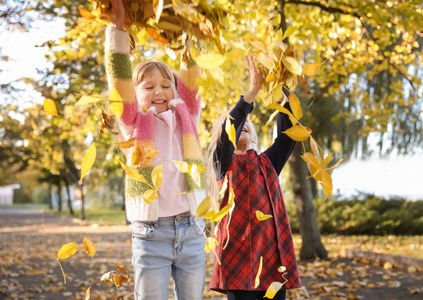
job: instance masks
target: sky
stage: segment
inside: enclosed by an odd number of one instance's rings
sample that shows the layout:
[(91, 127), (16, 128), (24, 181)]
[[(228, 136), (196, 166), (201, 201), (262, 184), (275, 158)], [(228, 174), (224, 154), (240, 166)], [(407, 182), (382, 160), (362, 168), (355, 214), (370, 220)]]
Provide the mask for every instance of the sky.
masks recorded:
[[(423, 187), (422, 183), (423, 163), (423, 155), (409, 157), (393, 157), (389, 159), (370, 159), (366, 161), (356, 160), (341, 163), (339, 167), (333, 171), (332, 175), (334, 188), (334, 193), (339, 193), (346, 196), (353, 195), (360, 191), (371, 193), (382, 196), (401, 196), (413, 200), (423, 200)], [(9, 82), (24, 77), (38, 78), (37, 69), (43, 69), (50, 66), (44, 56), (47, 48), (35, 46), (51, 39), (56, 39), (64, 35), (64, 25), (58, 22), (53, 26), (49, 22), (37, 21), (29, 32), (9, 32), (5, 30), (0, 30), (0, 46), (3, 55), (10, 57), (8, 62), (0, 61), (0, 69), (4, 70), (0, 74), (0, 84)], [(28, 97), (32, 98), (33, 103), (42, 103), (43, 98), (29, 86), (25, 86)]]

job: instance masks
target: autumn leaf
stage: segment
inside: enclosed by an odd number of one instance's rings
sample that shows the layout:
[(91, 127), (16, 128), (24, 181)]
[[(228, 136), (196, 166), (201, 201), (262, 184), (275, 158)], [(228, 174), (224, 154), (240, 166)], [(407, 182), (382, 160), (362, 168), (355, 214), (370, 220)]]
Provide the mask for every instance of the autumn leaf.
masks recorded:
[(260, 284), (260, 278), (262, 270), (263, 264), (263, 258), (262, 255), (260, 258), (260, 262), (258, 271), (255, 278), (255, 283), (254, 288), (256, 289)]
[(300, 101), (297, 96), (293, 93), (291, 93), (289, 97), (289, 103), (294, 116), (295, 116), (296, 120), (298, 120), (299, 121), (302, 117), (303, 116), (301, 106)]
[(264, 297), (271, 299), (273, 299), (276, 294), (281, 288), (284, 285), (280, 282), (272, 282), (268, 288)]
[(155, 201), (157, 197), (157, 191), (154, 189), (149, 189), (144, 192), (144, 196), (143, 198), (145, 203), (148, 204), (149, 204)]
[(83, 244), (84, 249), (88, 256), (94, 257), (96, 251), (96, 247), (95, 246), (88, 238), (84, 237)]
[(120, 119), (123, 112), (123, 104), (122, 99), (115, 87), (113, 87), (111, 92), (109, 96), (109, 105), (110, 109), (117, 119), (118, 120)]
[(302, 74), (308, 76), (312, 76), (316, 75), (321, 65), (322, 64), (308, 64), (304, 65)]
[(301, 125), (296, 125), (282, 132), (288, 135), (289, 137), (295, 141), (303, 141), (307, 139), (310, 135), (312, 131), (308, 128)]
[(182, 173), (188, 173), (189, 171), (189, 166), (187, 162), (183, 161), (179, 161), (173, 160), (173, 162), (178, 170)]
[(209, 210), (211, 206), (211, 202), (210, 197), (206, 197), (199, 205), (196, 212), (196, 218), (198, 218), (204, 216)]
[(216, 245), (217, 247), (218, 242), (215, 238), (211, 237), (208, 237), (206, 240), (205, 247), (205, 251), (208, 252), (212, 252), (214, 249)]
[(310, 147), (314, 155), (314, 156), (319, 157), (320, 155), (318, 145), (316, 141), (315, 141), (313, 137), (310, 136)]
[(90, 292), (91, 285), (86, 291), (85, 296), (85, 300), (90, 300), (90, 295), (91, 297)]
[(195, 58), (196, 62), (201, 68), (206, 69), (213, 69), (218, 67), (224, 63), (226, 59), (226, 57), (222, 55), (218, 54), (205, 54)]
[(225, 130), (228, 136), (229, 141), (231, 141), (234, 146), (235, 150), (236, 148), (236, 133), (234, 125), (232, 124), (231, 123), (229, 118), (226, 119)]
[(208, 219), (213, 220), (214, 216), (216, 215), (216, 211), (214, 210), (212, 210), (210, 211), (204, 215), (203, 216), (204, 219)]
[(72, 106), (71, 111), (73, 120), (79, 125), (80, 125), (80, 121), (76, 113), (74, 108)]
[(302, 67), (301, 66), (295, 58), (288, 56), (281, 58), (283, 64), (289, 72), (293, 74), (294, 75), (301, 75), (302, 71)]
[(163, 164), (160, 165), (155, 167), (152, 172), (152, 178), (153, 184), (156, 188), (157, 189), (161, 186), (163, 181), (162, 182), (163, 173), (162, 175)]
[(119, 274), (113, 278), (113, 281), (117, 289), (119, 289), (123, 284), (124, 283), (128, 281), (128, 278), (126, 277), (122, 274)]
[(59, 250), (58, 255), (58, 259), (65, 259), (71, 256), (77, 252), (78, 250), (78, 249), (75, 243), (71, 242), (71, 243), (66, 244)]
[(81, 170), (81, 174), (80, 181), (82, 181), (82, 180), (87, 173), (89, 172), (93, 165), (95, 161), (96, 157), (96, 148), (94, 143), (92, 143), (85, 153), (82, 160)]
[(82, 96), (79, 100), (75, 105), (83, 105), (91, 103), (94, 103), (105, 100), (106, 98), (106, 96), (98, 95), (94, 95), (96, 96)]
[(256, 212), (256, 216), (259, 221), (263, 221), (269, 219), (273, 217), (272, 215), (264, 214), (260, 211), (258, 209)]
[(43, 105), (44, 110), (49, 114), (55, 116), (59, 117), (56, 106), (54, 101), (50, 99), (45, 99)]
[(290, 27), (286, 29), (281, 40), (283, 41), (286, 37), (287, 38), (295, 32), (298, 28), (299, 27), (294, 26), (296, 27)]
[(137, 170), (131, 167), (120, 161), (119, 161), (122, 167), (125, 171), (128, 177), (129, 177), (134, 180), (148, 184), (148, 183), (144, 176), (140, 174), (139, 173)]
[(92, 20), (96, 19), (96, 15), (95, 17), (93, 14), (82, 7), (80, 5), (79, 10), (80, 14), (83, 18), (88, 20)]
[(212, 108), (212, 109), (219, 114), (225, 116), (225, 117), (233, 120), (234, 119), (230, 114), (229, 112), (215, 107)]
[(129, 275), (129, 273), (127, 269), (122, 265), (115, 263), (114, 265), (118, 270), (120, 272), (124, 274), (128, 277)]
[(115, 271), (111, 271), (109, 272), (108, 272), (102, 275), (101, 280), (100, 278), (101, 282), (113, 282), (113, 277), (118, 273)]
[(224, 216), (226, 216), (233, 207), (235, 205), (234, 200), (234, 193), (233, 189), (230, 189), (228, 203), (219, 211), (213, 216), (212, 221), (217, 222), (221, 220)]
[(195, 183), (198, 187), (201, 187), (201, 179), (200, 172), (198, 166), (199, 165), (193, 164), (191, 165), (190, 166), (190, 174), (193, 179)]

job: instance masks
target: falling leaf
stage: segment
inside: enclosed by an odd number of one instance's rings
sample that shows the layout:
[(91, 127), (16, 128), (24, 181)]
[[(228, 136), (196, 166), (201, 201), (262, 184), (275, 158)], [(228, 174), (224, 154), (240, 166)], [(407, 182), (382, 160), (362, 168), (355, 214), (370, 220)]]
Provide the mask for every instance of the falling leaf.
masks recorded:
[(160, 43), (165, 44), (169, 43), (169, 41), (158, 33), (157, 32), (154, 28), (148, 27), (146, 30), (150, 37), (154, 40)]
[(79, 6), (79, 10), (80, 14), (83, 18), (88, 20), (92, 20), (96, 19), (96, 16), (95, 16), (90, 12), (83, 8), (84, 7)]
[(96, 148), (94, 143), (92, 143), (85, 153), (82, 160), (81, 170), (81, 174), (80, 181), (82, 181), (82, 180), (87, 173), (89, 172), (93, 165), (95, 161), (96, 157)]
[(302, 118), (302, 111), (300, 101), (297, 96), (293, 93), (291, 93), (289, 97), (289, 103), (294, 116), (295, 116), (296, 119), (299, 120)]
[(117, 289), (119, 289), (123, 284), (124, 283), (128, 281), (128, 278), (126, 277), (122, 274), (119, 274), (113, 278), (113, 281)]
[(303, 75), (312, 76), (316, 75), (319, 68), (320, 68), (321, 64), (307, 64), (305, 65), (304, 65), (302, 73)]
[(229, 193), (229, 197), (227, 205), (224, 206), (221, 210), (214, 214), (212, 221), (217, 222), (221, 220), (224, 216), (226, 216), (233, 207), (234, 205), (234, 192), (232, 188), (231, 188)]
[(258, 271), (255, 278), (255, 283), (254, 288), (256, 289), (260, 284), (260, 278), (262, 270), (263, 264), (263, 258), (262, 255), (260, 258), (260, 262)]
[(282, 132), (288, 135), (289, 137), (295, 141), (303, 141), (307, 139), (310, 135), (312, 131), (308, 128), (305, 127), (301, 125), (296, 125)]
[(218, 244), (218, 242), (215, 238), (209, 237), (206, 240), (205, 247), (205, 251), (208, 252), (212, 252), (217, 244)]
[(55, 116), (59, 117), (56, 106), (54, 101), (50, 99), (45, 99), (43, 105), (44, 110), (49, 114)]
[(319, 150), (317, 142), (315, 141), (313, 137), (310, 136), (310, 147), (314, 155), (314, 156), (318, 157), (319, 155)]
[(115, 87), (113, 87), (111, 92), (109, 96), (109, 105), (110, 109), (117, 119), (118, 120), (120, 119), (123, 112), (123, 104), (122, 99)]
[(153, 189), (149, 189), (144, 192), (144, 196), (143, 198), (145, 203), (148, 204), (149, 204), (155, 201), (157, 197), (157, 191)]
[(163, 173), (162, 175), (163, 164), (160, 165), (155, 167), (152, 172), (152, 178), (153, 184), (156, 188), (157, 189), (161, 186), (163, 181), (162, 182)]
[(229, 118), (227, 118), (226, 121), (225, 126), (225, 130), (228, 136), (229, 141), (231, 141), (234, 146), (235, 150), (236, 148), (236, 133), (234, 125), (232, 124), (231, 123)]
[(282, 273), (286, 271), (286, 267), (285, 266), (281, 266), (278, 268), (278, 272)]
[(128, 277), (129, 275), (129, 273), (127, 269), (122, 265), (115, 263), (114, 265), (119, 271), (120, 272), (124, 274)]
[(84, 237), (83, 243), (84, 249), (88, 256), (94, 257), (96, 251), (96, 247), (95, 246), (88, 238)]
[(144, 176), (140, 174), (139, 173), (137, 170), (127, 165), (120, 161), (120, 163), (122, 167), (125, 171), (128, 177), (129, 177), (134, 180), (148, 184), (148, 183)]
[(214, 210), (212, 210), (210, 211), (204, 215), (203, 216), (204, 219), (208, 219), (213, 220), (214, 216), (216, 215), (216, 211)]
[(215, 107), (212, 108), (212, 109), (219, 114), (225, 116), (225, 117), (233, 120), (234, 119), (230, 114), (229, 112)]
[(80, 121), (76, 113), (74, 108), (72, 106), (71, 110), (73, 119), (79, 126), (80, 122)]
[(109, 272), (108, 272), (102, 275), (101, 280), (100, 278), (101, 282), (113, 282), (113, 277), (118, 273), (115, 271), (111, 271)]
[(288, 28), (287, 28), (281, 40), (283, 41), (286, 37), (287, 38), (295, 32), (298, 28), (299, 27), (290, 27)]
[(179, 161), (173, 160), (174, 163), (177, 169), (182, 173), (188, 173), (189, 169), (188, 167), (188, 163), (184, 161)]
[(58, 259), (65, 259), (71, 256), (77, 252), (78, 250), (78, 249), (75, 243), (71, 242), (71, 243), (66, 244), (59, 250), (58, 255)]
[(268, 288), (264, 297), (271, 299), (273, 299), (276, 294), (281, 288), (284, 285), (280, 282), (272, 282)]
[(190, 174), (193, 179), (195, 183), (198, 187), (201, 187), (201, 179), (200, 172), (198, 168), (198, 165), (194, 164), (192, 164), (190, 168)]
[(266, 124), (265, 125), (265, 126), (269, 126), (272, 121), (277, 115), (279, 112), (278, 110), (275, 110), (271, 115), (268, 120)]
[(97, 96), (82, 96), (79, 100), (75, 105), (84, 105), (86, 104), (98, 102), (106, 99), (108, 97), (100, 95), (95, 95)]
[(260, 211), (258, 209), (256, 212), (256, 216), (259, 221), (263, 221), (269, 219), (273, 217), (272, 215), (264, 214)]
[(224, 63), (226, 59), (226, 57), (222, 55), (218, 54), (205, 54), (195, 58), (196, 63), (202, 68), (205, 69), (213, 69), (218, 67)]
[(90, 291), (91, 285), (86, 291), (85, 296), (85, 300), (90, 300)]
[(206, 197), (199, 205), (196, 212), (196, 218), (198, 218), (204, 216), (209, 210), (211, 206), (211, 202), (210, 197)]

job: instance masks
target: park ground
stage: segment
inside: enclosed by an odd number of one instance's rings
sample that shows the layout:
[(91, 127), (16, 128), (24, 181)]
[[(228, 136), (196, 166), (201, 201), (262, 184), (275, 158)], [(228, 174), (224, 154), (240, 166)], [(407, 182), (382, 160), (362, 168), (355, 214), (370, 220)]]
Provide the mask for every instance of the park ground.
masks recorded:
[[(113, 285), (99, 281), (102, 275), (110, 271), (119, 271), (114, 267), (115, 263), (125, 266), (131, 274), (131, 237), (128, 225), (99, 225), (94, 223), (57, 215), (41, 210), (28, 210), (5, 208), (0, 208), (0, 299), (67, 299), (72, 300), (85, 299), (86, 289), (90, 287), (91, 299), (100, 300), (133, 299), (132, 284), (125, 283), (119, 290)], [(330, 251), (330, 259), (326, 261), (306, 262), (299, 262), (300, 273), (302, 281), (302, 288), (288, 292), (287, 299), (321, 299), (342, 300), (367, 299), (371, 300), (416, 299), (423, 299), (423, 273), (412, 265), (400, 267), (390, 264), (363, 258), (359, 260), (345, 257), (345, 247), (339, 247), (342, 242), (342, 238), (333, 237), (334, 242), (338, 247), (327, 247)], [(73, 241), (80, 249), (75, 255), (60, 261), (68, 279), (65, 285), (59, 265), (56, 259), (58, 251), (62, 246)], [(207, 257), (207, 271), (204, 298), (218, 300), (227, 298), (223, 295), (209, 290), (208, 286), (213, 265), (213, 255)], [(83, 246), (84, 236), (89, 239), (96, 245), (96, 252), (93, 258), (86, 255)], [(169, 288), (169, 298), (173, 299), (172, 284)], [(300, 246), (300, 239), (296, 236), (297, 251)], [(381, 244), (387, 247), (394, 244), (386, 242)], [(417, 243), (421, 243), (421, 239), (416, 237)]]

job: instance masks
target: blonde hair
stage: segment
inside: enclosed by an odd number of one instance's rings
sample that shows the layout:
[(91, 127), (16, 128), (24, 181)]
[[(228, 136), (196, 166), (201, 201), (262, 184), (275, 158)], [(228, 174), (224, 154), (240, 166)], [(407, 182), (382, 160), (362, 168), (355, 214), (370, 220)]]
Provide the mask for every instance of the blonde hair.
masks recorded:
[[(226, 121), (226, 117), (222, 115), (213, 127), (211, 136), (211, 140), (208, 146), (206, 154), (206, 164), (207, 172), (206, 176), (207, 182), (207, 194), (210, 198), (212, 203), (212, 208), (218, 211), (218, 202), (220, 202), (219, 195), (219, 188), (217, 182), (216, 174), (214, 168), (213, 154), (216, 148), (218, 140), (221, 136), (223, 123)], [(246, 121), (250, 123), (252, 130), (251, 135), (253, 136), (249, 145), (247, 145), (247, 149), (251, 149), (258, 150), (258, 136), (256, 130), (254, 126), (248, 117)]]
[(150, 61), (144, 62), (139, 64), (134, 67), (132, 75), (132, 79), (135, 86), (137, 86), (144, 80), (146, 76), (150, 75), (155, 69), (159, 70), (163, 77), (171, 81), (172, 86), (174, 90), (175, 97), (177, 97), (177, 74), (172, 71), (165, 63), (157, 61)]

